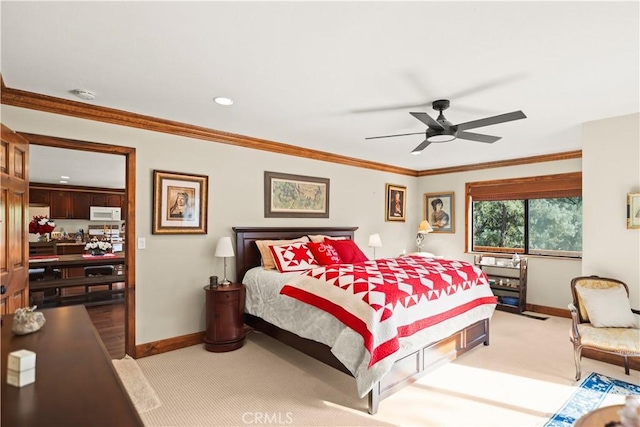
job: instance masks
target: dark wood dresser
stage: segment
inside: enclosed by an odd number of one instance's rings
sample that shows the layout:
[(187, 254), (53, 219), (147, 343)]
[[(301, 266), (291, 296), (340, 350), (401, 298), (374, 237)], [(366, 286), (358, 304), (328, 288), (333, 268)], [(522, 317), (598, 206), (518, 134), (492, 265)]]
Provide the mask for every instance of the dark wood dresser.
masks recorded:
[[(122, 384), (84, 306), (78, 305), (41, 310), (46, 319), (45, 325), (36, 333), (20, 336), (12, 334), (13, 315), (3, 316), (1, 331), (1, 383), (0, 390), (2, 398), (0, 424), (4, 426), (143, 426), (137, 411)], [(8, 353), (22, 349), (36, 352), (36, 379), (34, 383), (19, 388), (6, 384)]]

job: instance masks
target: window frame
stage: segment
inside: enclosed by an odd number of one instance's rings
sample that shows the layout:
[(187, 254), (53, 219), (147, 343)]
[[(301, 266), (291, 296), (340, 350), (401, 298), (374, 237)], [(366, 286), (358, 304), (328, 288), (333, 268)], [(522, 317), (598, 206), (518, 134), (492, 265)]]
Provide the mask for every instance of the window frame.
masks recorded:
[[(470, 182), (465, 183), (465, 253), (513, 253), (514, 249), (491, 248), (491, 252), (474, 251), (472, 241), (473, 201), (523, 200), (573, 197), (582, 197), (582, 172), (576, 172), (529, 177)], [(551, 251), (558, 255), (546, 254), (526, 254), (530, 256), (561, 257), (568, 259), (581, 259), (582, 256), (578, 257), (565, 255), (561, 255), (562, 251)], [(525, 247), (528, 247), (528, 236), (525, 234)], [(524, 253), (524, 249), (515, 252)], [(529, 204), (525, 202), (525, 210)]]

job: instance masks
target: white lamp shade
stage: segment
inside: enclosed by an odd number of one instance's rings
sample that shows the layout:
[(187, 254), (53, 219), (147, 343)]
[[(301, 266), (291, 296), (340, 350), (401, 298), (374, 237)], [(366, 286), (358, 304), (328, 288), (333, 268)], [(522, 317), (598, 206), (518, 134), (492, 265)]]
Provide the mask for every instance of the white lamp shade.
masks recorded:
[(418, 231), (420, 233), (426, 234), (429, 233), (433, 231), (432, 227), (429, 223), (428, 221), (424, 220), (420, 223)]
[(382, 247), (381, 239), (379, 234), (376, 233), (369, 236), (369, 241), (368, 246), (371, 247)]
[(215, 257), (234, 257), (234, 252), (232, 244), (230, 237), (223, 237), (218, 240), (215, 253)]

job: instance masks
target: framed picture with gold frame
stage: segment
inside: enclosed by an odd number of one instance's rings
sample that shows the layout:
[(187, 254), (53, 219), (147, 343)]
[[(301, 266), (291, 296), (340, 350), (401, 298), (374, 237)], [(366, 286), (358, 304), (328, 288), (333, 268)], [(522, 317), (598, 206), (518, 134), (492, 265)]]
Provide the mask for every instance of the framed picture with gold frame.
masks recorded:
[(208, 176), (153, 170), (154, 189), (153, 194), (153, 221), (152, 234), (207, 234)]
[(404, 222), (406, 219), (406, 207), (407, 191), (406, 187), (393, 184), (386, 184), (385, 211), (385, 221), (399, 221)]
[(627, 196), (627, 229), (640, 229), (640, 193), (628, 193)]
[(431, 225), (434, 233), (455, 233), (455, 204), (454, 192), (443, 192), (441, 193), (424, 193), (425, 214), (425, 218)]

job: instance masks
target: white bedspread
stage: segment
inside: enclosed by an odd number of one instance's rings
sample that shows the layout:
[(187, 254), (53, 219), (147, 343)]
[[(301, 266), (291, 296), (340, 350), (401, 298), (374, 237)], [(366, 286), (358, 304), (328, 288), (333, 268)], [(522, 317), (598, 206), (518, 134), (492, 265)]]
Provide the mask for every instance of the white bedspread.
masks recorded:
[(245, 311), (281, 328), (304, 338), (311, 339), (329, 346), (332, 352), (355, 377), (359, 396), (364, 397), (371, 389), (391, 368), (395, 361), (419, 347), (444, 338), (480, 320), (490, 318), (496, 306), (482, 305), (453, 318), (430, 327), (409, 337), (400, 339), (401, 350), (395, 360), (388, 358), (382, 360), (369, 368), (370, 354), (365, 350), (362, 337), (330, 314), (310, 305), (302, 303), (292, 298), (279, 294), (282, 288), (290, 278), (301, 273), (282, 273), (272, 270), (265, 270), (261, 267), (255, 267), (247, 272), (243, 280), (246, 287)]

